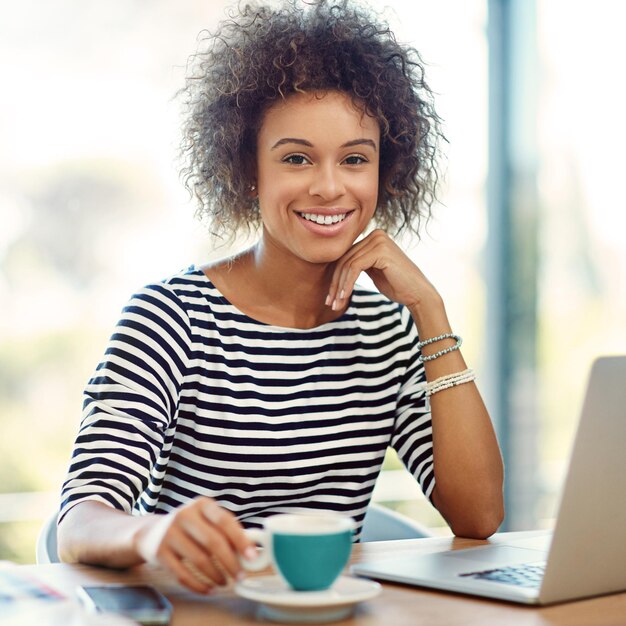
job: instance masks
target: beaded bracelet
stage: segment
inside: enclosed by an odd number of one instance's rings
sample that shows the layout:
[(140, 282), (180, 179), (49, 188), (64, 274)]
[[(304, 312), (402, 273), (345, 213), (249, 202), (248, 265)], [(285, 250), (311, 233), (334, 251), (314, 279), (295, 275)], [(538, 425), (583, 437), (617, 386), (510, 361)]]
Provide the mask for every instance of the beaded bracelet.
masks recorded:
[(429, 397), (438, 392), (462, 384), (472, 382), (476, 379), (476, 375), (472, 369), (467, 369), (460, 372), (444, 376), (426, 384), (425, 391), (426, 397)]
[(448, 338), (454, 339), (457, 343), (455, 345), (439, 351), (431, 355), (425, 356), (421, 353), (417, 359), (422, 363), (433, 360), (451, 352), (457, 350), (459, 350), (462, 344), (462, 338), (458, 335), (450, 333), (446, 333), (417, 343), (417, 348), (421, 351), (423, 347)]

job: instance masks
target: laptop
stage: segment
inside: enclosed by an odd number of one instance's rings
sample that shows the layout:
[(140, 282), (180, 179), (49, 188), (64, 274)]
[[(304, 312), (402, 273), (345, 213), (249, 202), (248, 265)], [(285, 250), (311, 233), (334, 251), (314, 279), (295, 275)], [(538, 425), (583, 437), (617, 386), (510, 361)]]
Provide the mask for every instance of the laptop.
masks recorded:
[(553, 533), (513, 540), (497, 542), (473, 548), (447, 551), (379, 561), (373, 559), (352, 566), (352, 573), (371, 578), (528, 604), (549, 604), (626, 590), (626, 356), (599, 357), (593, 364)]

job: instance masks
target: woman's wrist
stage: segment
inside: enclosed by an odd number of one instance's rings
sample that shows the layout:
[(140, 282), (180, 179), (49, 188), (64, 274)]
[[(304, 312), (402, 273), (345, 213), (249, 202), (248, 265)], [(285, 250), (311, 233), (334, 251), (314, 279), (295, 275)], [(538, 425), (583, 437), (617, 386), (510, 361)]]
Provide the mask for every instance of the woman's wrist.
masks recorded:
[(408, 307), (410, 313), (416, 325), (420, 339), (428, 339), (442, 334), (451, 332), (451, 330), (443, 300), (437, 291), (433, 290), (432, 292), (420, 298), (420, 300)]

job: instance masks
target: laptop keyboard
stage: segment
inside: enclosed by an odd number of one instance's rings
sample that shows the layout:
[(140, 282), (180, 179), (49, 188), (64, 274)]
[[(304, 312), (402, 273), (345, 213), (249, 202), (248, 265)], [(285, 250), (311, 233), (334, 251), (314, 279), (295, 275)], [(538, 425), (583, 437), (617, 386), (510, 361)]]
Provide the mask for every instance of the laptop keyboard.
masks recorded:
[(460, 576), (497, 582), (529, 588), (539, 588), (545, 571), (545, 562), (533, 563), (502, 567), (498, 568), (461, 574)]

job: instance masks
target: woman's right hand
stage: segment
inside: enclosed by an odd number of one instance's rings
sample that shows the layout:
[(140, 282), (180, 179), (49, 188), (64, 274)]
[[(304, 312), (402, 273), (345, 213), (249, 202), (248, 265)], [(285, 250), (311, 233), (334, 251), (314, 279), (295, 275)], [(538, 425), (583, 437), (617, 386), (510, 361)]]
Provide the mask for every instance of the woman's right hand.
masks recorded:
[(147, 562), (159, 564), (170, 570), (181, 584), (198, 593), (207, 593), (216, 585), (225, 585), (229, 577), (238, 578), (242, 570), (239, 559), (239, 555), (252, 560), (257, 554), (255, 545), (246, 535), (242, 526), (233, 514), (208, 497), (199, 497), (166, 515), (153, 515), (143, 518), (145, 522), (135, 536), (135, 543), (138, 554)]

